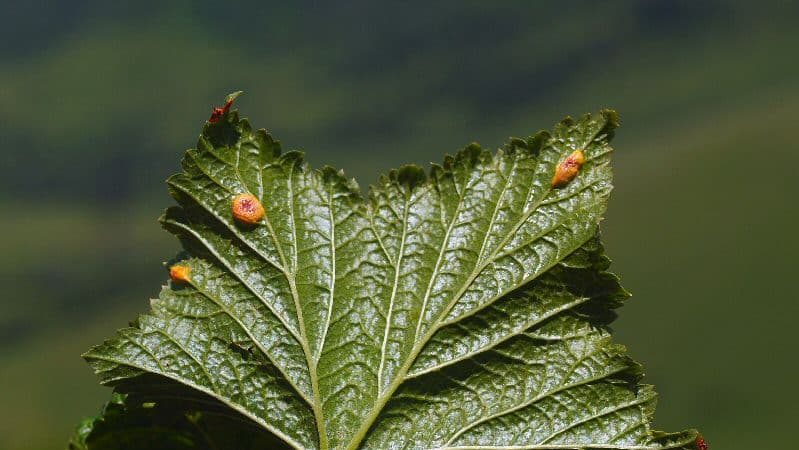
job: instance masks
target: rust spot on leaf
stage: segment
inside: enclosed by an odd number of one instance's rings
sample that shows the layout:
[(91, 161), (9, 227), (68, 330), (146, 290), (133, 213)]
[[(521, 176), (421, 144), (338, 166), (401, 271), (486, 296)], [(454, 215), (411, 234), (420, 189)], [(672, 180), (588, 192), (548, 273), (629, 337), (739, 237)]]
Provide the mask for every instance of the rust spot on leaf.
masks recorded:
[(562, 162), (558, 165), (552, 180), (552, 187), (557, 188), (565, 186), (576, 177), (585, 161), (585, 156), (582, 150), (577, 149), (572, 153)]
[(698, 450), (707, 450), (710, 448), (709, 447), (705, 440), (702, 436), (698, 436), (696, 440), (696, 446)]
[(247, 193), (236, 195), (232, 202), (232, 212), (235, 219), (243, 224), (252, 225), (256, 224), (262, 220), (265, 214), (265, 210), (259, 200), (254, 195)]
[(190, 276), (191, 268), (187, 266), (179, 265), (175, 265), (170, 268), (170, 277), (173, 282), (181, 284), (188, 284), (191, 280)]

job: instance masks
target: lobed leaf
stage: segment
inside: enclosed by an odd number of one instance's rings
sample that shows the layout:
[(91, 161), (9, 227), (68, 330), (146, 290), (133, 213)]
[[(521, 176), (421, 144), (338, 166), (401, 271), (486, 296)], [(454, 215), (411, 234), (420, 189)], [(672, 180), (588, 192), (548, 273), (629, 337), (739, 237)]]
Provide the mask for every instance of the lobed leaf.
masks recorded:
[[(611, 190), (610, 141), (619, 119), (611, 110), (562, 121), (550, 132), (512, 141), (494, 154), (473, 143), (426, 172), (410, 165), (383, 175), (364, 200), (356, 183), (334, 169), (311, 170), (300, 152), (286, 152), (265, 130), (255, 130), (235, 112), (223, 109), (205, 126), (196, 148), (187, 151), (181, 172), (167, 181), (178, 206), (168, 209), (160, 222), (181, 240), (186, 252), (178, 258), (191, 274), (188, 282), (166, 285), (149, 313), (84, 355), (102, 380), (118, 392), (101, 417), (85, 423), (73, 442), (74, 448), (103, 449), (149, 446), (176, 448), (412, 449), (696, 449), (697, 432), (666, 434), (650, 430), (655, 398), (653, 388), (639, 384), (642, 371), (611, 338), (607, 327), (628, 295), (612, 273), (600, 242), (598, 229)], [(231, 211), (231, 199), (249, 192), (263, 204), (264, 218), (254, 226), (237, 222)], [(579, 173), (567, 182), (552, 182), (558, 166), (579, 149), (581, 153)]]

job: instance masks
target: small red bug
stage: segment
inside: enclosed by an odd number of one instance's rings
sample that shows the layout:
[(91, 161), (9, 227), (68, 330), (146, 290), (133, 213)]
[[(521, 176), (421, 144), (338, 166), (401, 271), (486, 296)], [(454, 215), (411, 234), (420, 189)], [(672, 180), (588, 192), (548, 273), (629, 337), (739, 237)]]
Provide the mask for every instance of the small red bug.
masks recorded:
[(578, 149), (573, 152), (562, 162), (558, 165), (552, 180), (552, 187), (557, 188), (565, 186), (576, 177), (585, 161), (585, 156), (582, 150)]
[(232, 202), (232, 213), (235, 219), (240, 222), (249, 225), (254, 225), (261, 221), (265, 215), (265, 211), (260, 201), (254, 195), (247, 193), (236, 195)]
[(191, 271), (191, 267), (180, 265), (175, 265), (170, 268), (170, 277), (173, 282), (180, 284), (188, 284), (191, 280), (190, 275)]
[(697, 437), (696, 442), (696, 446), (698, 450), (708, 450), (709, 448), (708, 444), (706, 442), (702, 436), (701, 435)]
[(239, 91), (234, 93), (230, 94), (226, 97), (226, 101), (223, 107), (215, 107), (212, 109), (212, 113), (208, 121), (210, 123), (216, 123), (226, 114), (227, 114), (236, 98), (243, 92)]

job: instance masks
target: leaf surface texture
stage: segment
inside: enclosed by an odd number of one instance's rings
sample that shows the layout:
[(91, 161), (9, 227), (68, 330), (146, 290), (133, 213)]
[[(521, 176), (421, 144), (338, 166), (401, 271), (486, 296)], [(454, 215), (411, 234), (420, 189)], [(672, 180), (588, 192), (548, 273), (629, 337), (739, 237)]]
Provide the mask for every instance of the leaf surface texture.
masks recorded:
[[(428, 172), (409, 165), (382, 176), (364, 199), (356, 183), (332, 168), (311, 169), (298, 151), (283, 152), (278, 142), (231, 111), (205, 126), (196, 148), (186, 152), (182, 172), (167, 180), (176, 204), (160, 218), (164, 227), (180, 239), (185, 249), (178, 262), (190, 268), (190, 282), (165, 285), (149, 313), (84, 355), (104, 383), (115, 388), (115, 397), (98, 418), (85, 422), (72, 444), (73, 448), (104, 449), (153, 447), (339, 449), (695, 449), (696, 432), (662, 433), (649, 429), (656, 397), (651, 387), (639, 384), (643, 372), (611, 338), (607, 327), (628, 295), (613, 275), (599, 239), (599, 226), (611, 189), (610, 142), (619, 119), (612, 110), (561, 121), (552, 131), (512, 140), (496, 153), (471, 144)], [(257, 197), (266, 214), (256, 226), (237, 223), (231, 211), (231, 199), (246, 192)], [(565, 186), (552, 187), (555, 168), (577, 149), (586, 155), (578, 175)]]

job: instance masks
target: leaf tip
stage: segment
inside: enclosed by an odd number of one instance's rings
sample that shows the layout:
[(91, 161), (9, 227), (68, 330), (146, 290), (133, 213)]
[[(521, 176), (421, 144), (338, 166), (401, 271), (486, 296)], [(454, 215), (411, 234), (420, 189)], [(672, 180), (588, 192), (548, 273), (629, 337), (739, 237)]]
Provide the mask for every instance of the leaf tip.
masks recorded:
[(605, 121), (607, 126), (614, 129), (619, 127), (621, 124), (621, 120), (620, 116), (618, 112), (614, 110), (609, 108), (605, 108), (598, 113), (603, 117)]
[(347, 178), (347, 177), (343, 169), (338, 169), (331, 166), (325, 166), (318, 171), (322, 176), (323, 181), (327, 184), (340, 188), (350, 196), (348, 197), (357, 199), (361, 198), (361, 193), (359, 183), (353, 178)]
[(243, 94), (243, 91), (239, 90), (231, 93), (227, 95), (225, 101), (230, 103), (234, 102), (239, 96)]
[(420, 167), (416, 165), (405, 165), (396, 171), (396, 181), (400, 184), (406, 186), (410, 189), (412, 189), (426, 181), (427, 177), (425, 171)]

